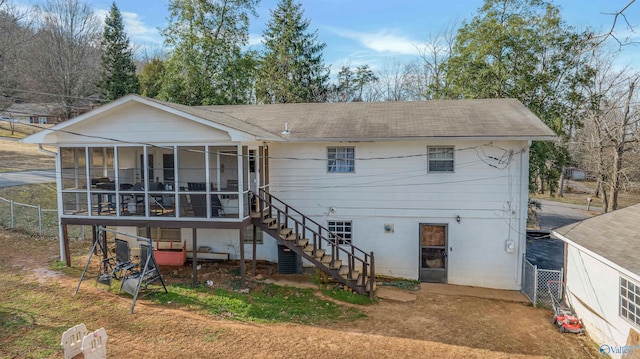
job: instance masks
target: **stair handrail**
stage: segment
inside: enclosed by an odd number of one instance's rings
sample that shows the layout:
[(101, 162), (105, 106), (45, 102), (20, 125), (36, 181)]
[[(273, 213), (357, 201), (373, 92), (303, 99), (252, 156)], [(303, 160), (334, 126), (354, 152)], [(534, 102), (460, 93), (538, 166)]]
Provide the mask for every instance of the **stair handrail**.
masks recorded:
[[(284, 213), (293, 220), (296, 220), (288, 214), (288, 212), (280, 210), (273, 203), (273, 199), (283, 204), (286, 208), (291, 210), (298, 214), (333, 236), (334, 240), (324, 237), (321, 233), (317, 233), (310, 228), (307, 228), (310, 232), (318, 235), (322, 239), (332, 244), (340, 250), (348, 255), (353, 257), (359, 261), (369, 264), (368, 260), (366, 259), (372, 255), (366, 252), (349, 242), (348, 246), (362, 254), (364, 258), (361, 258), (354, 253), (351, 253), (339, 245), (339, 240), (345, 240), (342, 237), (315, 221), (278, 198), (260, 188), (259, 187), (259, 192), (263, 196), (257, 195), (258, 199), (266, 202), (280, 211)], [(270, 196), (271, 201), (266, 200), (266, 195)], [(251, 193), (255, 196), (257, 194)], [(263, 208), (258, 209), (262, 210)]]

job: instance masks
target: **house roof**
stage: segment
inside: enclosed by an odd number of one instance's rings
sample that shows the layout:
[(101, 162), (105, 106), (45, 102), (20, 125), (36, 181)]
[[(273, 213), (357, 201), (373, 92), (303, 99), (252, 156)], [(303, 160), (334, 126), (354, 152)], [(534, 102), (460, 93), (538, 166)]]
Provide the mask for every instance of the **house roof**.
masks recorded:
[(8, 113), (15, 117), (22, 116), (57, 116), (64, 113), (64, 105), (57, 103), (14, 103), (5, 110), (4, 112)]
[(472, 100), (441, 100), (406, 102), (311, 103), (256, 105), (202, 106), (194, 108), (199, 110), (222, 113), (242, 121), (262, 128), (271, 133), (280, 135), (286, 126), (291, 133), (285, 137), (291, 141), (399, 139), (438, 138), (475, 138), (555, 140), (556, 134), (516, 99), (474, 99)]
[(579, 222), (556, 229), (554, 233), (564, 240), (578, 245), (635, 274), (640, 276), (640, 261), (638, 257), (640, 250), (640, 204), (639, 204), (596, 216)]
[[(29, 143), (44, 143), (48, 135), (132, 101), (141, 103), (197, 121), (243, 133), (257, 140), (286, 141), (363, 141), (437, 138), (527, 140), (556, 140), (555, 133), (516, 99), (443, 100), (415, 102), (393, 102), (313, 103), (257, 105), (187, 106), (134, 95), (129, 95), (37, 134), (31, 135), (22, 141)], [(282, 134), (286, 126), (290, 134)]]

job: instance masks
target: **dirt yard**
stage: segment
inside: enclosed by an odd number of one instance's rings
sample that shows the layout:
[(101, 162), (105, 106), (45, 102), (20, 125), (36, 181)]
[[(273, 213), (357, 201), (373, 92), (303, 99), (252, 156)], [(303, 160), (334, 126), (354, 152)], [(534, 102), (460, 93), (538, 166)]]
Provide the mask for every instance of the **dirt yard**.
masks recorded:
[[(417, 292), (417, 300), (405, 303), (383, 300), (376, 304), (358, 307), (369, 317), (351, 322), (339, 322), (316, 326), (289, 324), (261, 324), (228, 320), (197, 314), (187, 308), (155, 305), (146, 300), (139, 301), (134, 314), (128, 314), (130, 300), (100, 290), (90, 283), (84, 283), (78, 296), (72, 295), (79, 277), (50, 270), (48, 265), (57, 258), (57, 241), (40, 240), (0, 230), (0, 245), (3, 249), (4, 259), (0, 264), (0, 288), (10, 289), (0, 300), (0, 313), (24, 313), (40, 328), (48, 326), (53, 328), (50, 333), (62, 334), (64, 328), (83, 321), (91, 331), (104, 326), (109, 336), (107, 348), (109, 358), (141, 357), (148, 358), (257, 358), (307, 357), (312, 358), (377, 358), (381, 357), (398, 358), (598, 358), (597, 346), (586, 337), (559, 333), (551, 323), (551, 312), (521, 303), (462, 295), (433, 293), (424, 288)], [(0, 334), (0, 358), (26, 357), (15, 348), (20, 339), (20, 331), (9, 326), (9, 335), (3, 338)], [(21, 302), (35, 297), (45, 303), (53, 303), (48, 310), (18, 310)], [(27, 298), (11, 290), (18, 286), (32, 289)], [(57, 312), (70, 307), (75, 308), (71, 317), (60, 317)], [(182, 276), (181, 271), (164, 274), (170, 282)], [(52, 350), (47, 357), (61, 358), (61, 351)], [(80, 273), (82, 262), (73, 263), (75, 272)], [(60, 340), (58, 338), (42, 338), (43, 342)], [(219, 282), (224, 280), (209, 274), (209, 278)], [(0, 320), (0, 331), (8, 327)], [(461, 293), (471, 293), (468, 288), (461, 288)], [(260, 274), (269, 277), (268, 269)], [(8, 343), (13, 351), (5, 351)], [(217, 273), (213, 265), (209, 272)]]

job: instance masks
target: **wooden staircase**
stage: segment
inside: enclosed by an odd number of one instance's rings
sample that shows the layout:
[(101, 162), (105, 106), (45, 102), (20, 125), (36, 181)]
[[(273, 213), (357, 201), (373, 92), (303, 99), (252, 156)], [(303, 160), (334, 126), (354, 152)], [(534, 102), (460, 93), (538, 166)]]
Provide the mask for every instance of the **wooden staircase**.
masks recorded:
[(310, 262), (337, 281), (359, 293), (374, 298), (375, 294), (375, 272), (373, 252), (367, 253), (346, 241), (320, 224), (301, 213), (262, 189), (260, 189), (258, 194), (253, 193), (255, 206), (252, 206), (252, 223), (263, 231), (276, 239), (278, 243), (285, 246)]

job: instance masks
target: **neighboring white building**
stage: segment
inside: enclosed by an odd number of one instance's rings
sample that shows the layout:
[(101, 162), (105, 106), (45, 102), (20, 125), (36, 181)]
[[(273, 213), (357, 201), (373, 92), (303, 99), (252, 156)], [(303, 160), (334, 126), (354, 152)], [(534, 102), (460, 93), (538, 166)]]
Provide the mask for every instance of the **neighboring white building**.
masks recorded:
[[(88, 224), (116, 226), (124, 231), (136, 232), (136, 227), (171, 228), (191, 249), (193, 232), (197, 235), (198, 246), (209, 246), (216, 252), (228, 252), (233, 259), (253, 254), (250, 242), (241, 249), (238, 241), (251, 236), (246, 229), (252, 224), (249, 207), (258, 206), (251, 194), (263, 189), (302, 214), (296, 216), (317, 222), (343, 243), (352, 244), (366, 253), (375, 252), (375, 274), (475, 286), (520, 290), (527, 214), (529, 147), (532, 140), (554, 140), (556, 135), (516, 99), (505, 99), (364, 103), (329, 103), (191, 107), (130, 95), (27, 138), (23, 141), (60, 147), (57, 162), (60, 218), (63, 225)], [(278, 261), (278, 242), (266, 234), (256, 249), (258, 259)]]
[(640, 204), (594, 217), (554, 230), (554, 235), (566, 242), (566, 258), (565, 262), (566, 284), (565, 296), (583, 322), (587, 333), (594, 341), (600, 345), (603, 352), (614, 358), (620, 358), (626, 351), (636, 357), (640, 351)]

